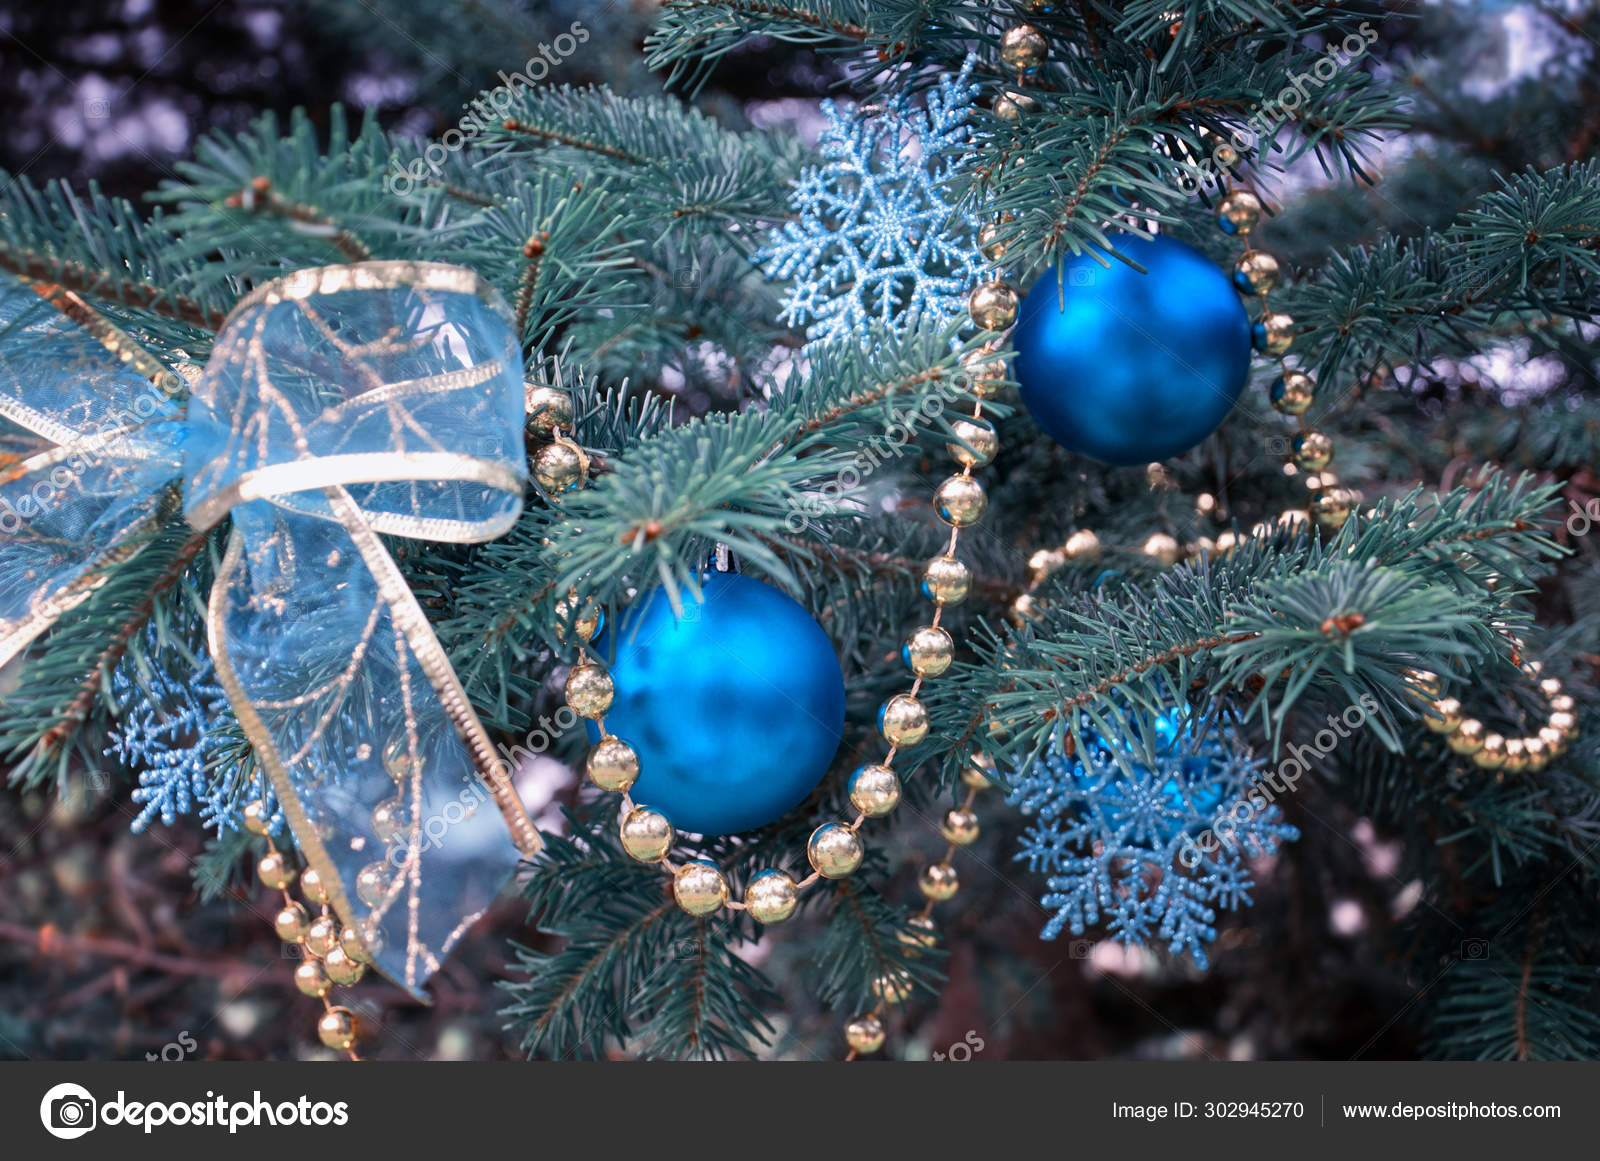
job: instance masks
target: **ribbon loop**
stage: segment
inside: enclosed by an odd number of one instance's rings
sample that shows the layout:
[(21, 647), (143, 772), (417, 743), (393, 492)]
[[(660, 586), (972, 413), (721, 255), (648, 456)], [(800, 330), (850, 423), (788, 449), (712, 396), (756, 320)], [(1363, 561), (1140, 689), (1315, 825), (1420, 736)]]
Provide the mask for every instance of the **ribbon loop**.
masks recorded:
[(86, 306), (54, 287), (31, 288), (8, 278), (0, 281), (0, 420), (0, 612), (0, 665), (13, 657), (63, 613), (86, 599), (99, 584), (98, 570), (135, 551), (141, 534), (172, 515), (174, 496), (165, 486), (179, 474), (180, 406), (171, 396), (182, 388), (175, 377), (113, 327), (83, 325), (69, 316), (98, 319)]
[[(533, 855), (541, 843), (438, 641), (379, 533), (463, 543), (503, 534), (519, 516), (525, 471), (521, 361), (508, 315), (498, 297), (470, 271), (436, 263), (372, 262), (298, 272), (254, 290), (228, 316), (179, 426), (174, 403), (141, 426), (115, 430), (111, 442), (121, 457), (95, 474), (98, 519), (120, 526), (142, 515), (181, 471), (184, 515), (199, 529), (232, 517), (233, 531), (209, 600), (208, 642), (219, 678), (276, 791), (303, 854), (317, 871), (343, 924), (359, 933), (378, 969), (414, 994), (497, 892), (518, 852)], [(100, 404), (133, 397), (134, 384), (105, 370), (105, 344), (49, 310), (40, 351), (0, 339), (9, 365), (31, 375), (43, 351), (56, 352), (51, 374), (88, 402), (23, 413), (26, 391), (0, 392), (0, 414), (58, 447), (32, 452), (34, 458), (83, 451)], [(23, 621), (48, 623), (94, 574), (95, 560), (48, 561), (51, 580), (28, 597)], [(0, 576), (41, 554), (37, 544), (0, 542)], [(74, 500), (51, 507), (52, 521), (82, 524)], [(8, 297), (0, 297), (0, 327), (6, 326)]]
[(506, 315), (491, 290), (468, 269), (429, 263), (382, 262), (302, 271), (259, 288), (234, 307), (190, 400), (186, 510), (192, 523), (204, 528), (239, 503), (262, 498), (286, 510), (334, 520), (325, 488), (344, 485), (368, 524), (382, 532), (438, 540), (484, 540), (506, 532), (520, 512), (524, 473), (521, 364)]

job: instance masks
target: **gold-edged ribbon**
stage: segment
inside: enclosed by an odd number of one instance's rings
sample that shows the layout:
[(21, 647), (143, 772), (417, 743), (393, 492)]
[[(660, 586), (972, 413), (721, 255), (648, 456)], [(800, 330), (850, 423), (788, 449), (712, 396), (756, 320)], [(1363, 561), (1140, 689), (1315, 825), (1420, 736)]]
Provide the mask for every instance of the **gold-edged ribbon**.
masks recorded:
[[(297, 843), (322, 880), (341, 921), (361, 934), (378, 969), (414, 994), (499, 890), (517, 857), (536, 854), (541, 841), (428, 621), (379, 534), (464, 543), (500, 536), (520, 514), (525, 471), (521, 361), (508, 313), (492, 290), (469, 270), (431, 263), (375, 262), (300, 271), (256, 289), (231, 311), (181, 416), (171, 393), (151, 418), (91, 431), (103, 412), (126, 402), (140, 377), (129, 356), (108, 364), (104, 352), (138, 348), (108, 324), (63, 312), (10, 328), (19, 284), (0, 285), (0, 413), (20, 429), (13, 438), (49, 442), (0, 476), (0, 487), (33, 485), (46, 457), (77, 456), (79, 470), (54, 503), (0, 543), (0, 572), (39, 565), (24, 609), (0, 608), (0, 663), (91, 591), (116, 553), (137, 550), (136, 532), (170, 512), (170, 478), (182, 474), (184, 516), (199, 530), (232, 516), (233, 527), (208, 603), (208, 642), (218, 677), (277, 794)], [(91, 347), (102, 361), (68, 411), (41, 405), (27, 378), (46, 350), (62, 352), (47, 377), (63, 383), (88, 368)], [(94, 529), (76, 556), (56, 546), (63, 521)]]

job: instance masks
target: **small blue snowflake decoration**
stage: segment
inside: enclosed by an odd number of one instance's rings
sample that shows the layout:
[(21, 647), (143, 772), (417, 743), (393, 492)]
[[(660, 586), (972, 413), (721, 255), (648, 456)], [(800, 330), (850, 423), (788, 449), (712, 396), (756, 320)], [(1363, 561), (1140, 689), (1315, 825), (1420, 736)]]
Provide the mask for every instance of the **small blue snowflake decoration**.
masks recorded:
[(1204, 946), (1216, 938), (1216, 910), (1249, 906), (1253, 881), (1247, 861), (1299, 836), (1295, 828), (1283, 822), (1270, 782), (1262, 778), (1262, 764), (1245, 751), (1229, 728), (1200, 731), (1173, 710), (1147, 722), (1151, 737), (1142, 742), (1104, 737), (1084, 717), (1080, 723), (1081, 743), (1075, 756), (1063, 756), (1059, 742), (1014, 781), (1007, 801), (1032, 816), (1016, 858), (1048, 876), (1042, 905), (1056, 910), (1041, 934), (1051, 940), (1065, 928), (1077, 936), (1103, 919), (1116, 938), (1129, 945), (1164, 939), (1173, 955), (1189, 954), (1201, 969), (1209, 966)]
[(770, 277), (792, 280), (780, 320), (805, 327), (812, 343), (860, 336), (872, 322), (902, 331), (918, 320), (940, 326), (965, 315), (968, 290), (983, 278), (987, 266), (977, 246), (978, 217), (956, 206), (959, 171), (974, 142), (972, 63), (970, 58), (956, 78), (945, 77), (928, 95), (925, 108), (912, 109), (903, 94), (882, 105), (842, 110), (830, 100), (821, 106), (828, 123), (818, 144), (827, 164), (802, 172), (791, 200), (799, 220), (786, 223), (755, 256)]
[(139, 667), (130, 656), (113, 672), (112, 689), (120, 717), (110, 734), (111, 747), (107, 750), (139, 775), (139, 785), (131, 793), (131, 800), (143, 806), (130, 828), (140, 833), (157, 818), (167, 825), (198, 807), (202, 823), (223, 832), (241, 828), (240, 806), (253, 799), (261, 799), (272, 812), (272, 830), (281, 832), (282, 820), (270, 787), (258, 769), (251, 786), (240, 790), (224, 772), (213, 768), (212, 756), (225, 741), (218, 726), (232, 720), (232, 711), (210, 660), (202, 651), (193, 662), (187, 657), (164, 657), (153, 628), (146, 632), (146, 652), (152, 663)]

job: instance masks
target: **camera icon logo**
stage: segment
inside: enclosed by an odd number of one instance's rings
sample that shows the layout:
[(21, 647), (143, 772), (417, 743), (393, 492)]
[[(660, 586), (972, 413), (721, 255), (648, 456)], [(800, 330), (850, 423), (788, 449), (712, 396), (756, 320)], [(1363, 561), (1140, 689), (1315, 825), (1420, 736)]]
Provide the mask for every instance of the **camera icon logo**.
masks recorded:
[(97, 1102), (87, 1089), (73, 1083), (61, 1083), (50, 1088), (43, 1097), (40, 1107), (40, 1117), (46, 1131), (59, 1139), (75, 1139), (93, 1130), (97, 1123)]
[(1460, 947), (1460, 958), (1464, 960), (1487, 960), (1490, 956), (1490, 945), (1488, 940), (1480, 938), (1471, 938), (1462, 941)]

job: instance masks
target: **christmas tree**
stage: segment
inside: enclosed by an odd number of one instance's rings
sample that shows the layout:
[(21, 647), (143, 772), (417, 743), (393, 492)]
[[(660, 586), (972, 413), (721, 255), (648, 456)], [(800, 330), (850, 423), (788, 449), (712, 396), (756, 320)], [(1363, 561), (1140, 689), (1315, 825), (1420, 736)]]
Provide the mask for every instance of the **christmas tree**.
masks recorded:
[[(0, 647), (0, 759), (8, 773), (0, 860), (25, 886), (0, 908), (0, 961), (12, 966), (0, 1053), (136, 1056), (194, 1023), (214, 1056), (315, 1054), (319, 995), (325, 1046), (372, 1056), (1010, 1058), (1128, 1056), (1592, 1059), (1600, 1055), (1600, 755), (1589, 705), (1600, 657), (1600, 479), (1593, 357), (1600, 185), (1594, 93), (1600, 18), (1588, 7), (899, 0), (668, 0), (658, 6), (313, 4), (312, 18), (408, 77), (407, 109), (316, 107), (210, 131), (142, 198), (6, 174), (0, 184)], [(278, 437), (291, 461), (439, 446), (472, 462), (482, 495), (426, 464), (405, 475), (285, 478), (207, 509), (208, 470), (262, 470)], [(52, 451), (38, 391), (83, 385), (80, 417), (138, 411), (155, 451), (119, 442), (40, 494)], [(421, 881), (421, 817), (403, 793), (455, 759), (484, 776), (438, 853), (464, 862)], [(353, 916), (410, 889), (483, 920), (431, 945)], [(387, 372), (350, 393), (439, 384), (383, 434), (325, 385), (371, 358)], [(228, 444), (228, 388), (277, 415), (286, 374), (319, 406)], [(387, 263), (445, 264), (468, 273), (441, 287)], [(465, 900), (497, 866), (516, 884), (495, 902)], [(419, 726), (411, 697), (430, 682), (445, 709)], [(106, 1008), (80, 1024), (60, 1019), (58, 996)], [(351, 838), (369, 819), (397, 874)], [(370, 730), (404, 702), (403, 746)], [(369, 794), (367, 769), (399, 780), (395, 799)], [(314, 302), (292, 335), (274, 309)], [(814, 631), (840, 668), (804, 661)], [(185, 978), (217, 982), (201, 997), (169, 994)], [(315, 288), (273, 280), (332, 266)], [(842, 728), (821, 706), (842, 679)], [(725, 631), (736, 592), (756, 610)], [(505, 381), (523, 418), (504, 433)]]

